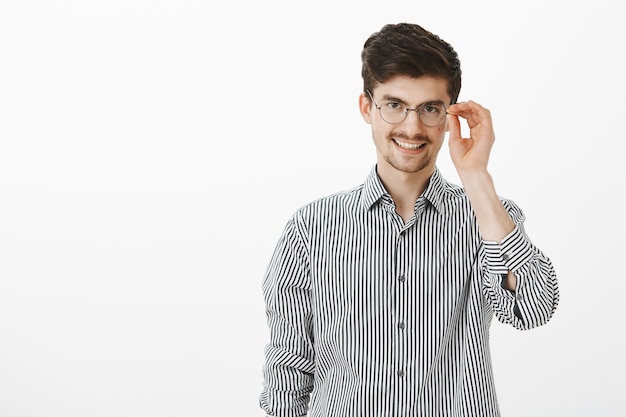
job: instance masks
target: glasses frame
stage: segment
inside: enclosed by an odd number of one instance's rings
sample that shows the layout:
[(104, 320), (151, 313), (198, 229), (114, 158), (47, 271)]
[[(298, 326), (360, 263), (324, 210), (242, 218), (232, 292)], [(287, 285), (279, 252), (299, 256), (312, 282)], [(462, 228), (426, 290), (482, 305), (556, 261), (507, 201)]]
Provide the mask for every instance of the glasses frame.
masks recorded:
[[(400, 124), (404, 122), (408, 116), (409, 111), (414, 111), (417, 113), (419, 121), (426, 126), (431, 127), (436, 127), (440, 126), (445, 122), (446, 118), (444, 116), (441, 122), (435, 125), (431, 125), (426, 123), (422, 120), (422, 110), (424, 107), (433, 103), (433, 101), (428, 102), (424, 103), (419, 106), (415, 108), (409, 108), (405, 103), (400, 103), (405, 106), (404, 117), (403, 119), (397, 122), (390, 122), (386, 120), (383, 116), (381, 108), (375, 101), (373, 95), (369, 89), (365, 91), (367, 91), (375, 107), (379, 112), (379, 114), (382, 120), (389, 124), (395, 125), (396, 124)], [(443, 102), (439, 101), (434, 101), (442, 104), (447, 114), (447, 108)]]

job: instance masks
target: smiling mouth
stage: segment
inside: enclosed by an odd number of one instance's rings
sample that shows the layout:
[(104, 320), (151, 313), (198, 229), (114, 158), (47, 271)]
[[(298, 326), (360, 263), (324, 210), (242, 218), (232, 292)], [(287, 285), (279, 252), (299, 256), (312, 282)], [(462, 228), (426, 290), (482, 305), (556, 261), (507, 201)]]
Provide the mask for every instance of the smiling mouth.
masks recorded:
[(397, 140), (394, 139), (394, 142), (401, 148), (407, 150), (417, 150), (423, 148), (426, 144), (424, 143), (420, 144), (404, 142)]

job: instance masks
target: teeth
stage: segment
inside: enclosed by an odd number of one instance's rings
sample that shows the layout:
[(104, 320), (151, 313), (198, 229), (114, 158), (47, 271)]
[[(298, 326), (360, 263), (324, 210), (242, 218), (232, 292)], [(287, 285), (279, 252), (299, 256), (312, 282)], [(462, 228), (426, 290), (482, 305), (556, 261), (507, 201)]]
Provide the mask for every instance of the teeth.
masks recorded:
[(423, 144), (412, 144), (404, 142), (401, 142), (396, 140), (395, 142), (402, 148), (408, 150), (416, 150), (423, 146)]

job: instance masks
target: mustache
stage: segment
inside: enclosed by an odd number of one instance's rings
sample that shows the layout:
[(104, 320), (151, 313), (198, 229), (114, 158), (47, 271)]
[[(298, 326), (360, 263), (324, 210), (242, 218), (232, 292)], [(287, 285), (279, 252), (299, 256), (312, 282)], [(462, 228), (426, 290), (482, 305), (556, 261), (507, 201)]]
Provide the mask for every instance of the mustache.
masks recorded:
[(428, 136), (419, 134), (417, 135), (410, 136), (404, 132), (402, 131), (394, 131), (389, 134), (389, 138), (396, 138), (409, 142), (413, 141), (414, 142), (422, 142), (431, 143), (431, 139)]

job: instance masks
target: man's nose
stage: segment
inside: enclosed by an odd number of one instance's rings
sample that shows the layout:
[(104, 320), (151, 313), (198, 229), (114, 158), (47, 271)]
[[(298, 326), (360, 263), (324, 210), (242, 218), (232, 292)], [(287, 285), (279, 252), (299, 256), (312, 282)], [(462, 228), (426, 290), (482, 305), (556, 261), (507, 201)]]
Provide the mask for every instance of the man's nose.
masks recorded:
[(407, 112), (406, 117), (402, 124), (405, 129), (411, 129), (411, 131), (421, 131), (424, 126), (421, 121), (419, 117), (419, 109), (407, 109), (406, 112)]

